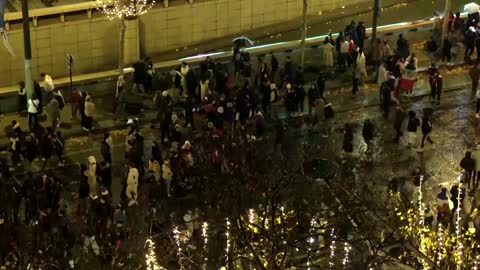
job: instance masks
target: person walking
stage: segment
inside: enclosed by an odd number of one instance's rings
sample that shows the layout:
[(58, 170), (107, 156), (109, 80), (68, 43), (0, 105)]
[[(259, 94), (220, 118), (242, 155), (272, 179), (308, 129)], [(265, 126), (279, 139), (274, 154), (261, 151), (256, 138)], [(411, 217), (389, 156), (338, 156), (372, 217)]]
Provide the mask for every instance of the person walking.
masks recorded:
[(358, 91), (358, 86), (361, 75), (361, 72), (359, 66), (355, 63), (353, 64), (352, 65), (352, 94), (355, 95)]
[(477, 93), (480, 77), (480, 61), (476, 61), (472, 68), (470, 69), (469, 74), (472, 81), (472, 94), (475, 93)]
[(440, 100), (442, 92), (443, 84), (443, 78), (441, 74), (437, 71), (434, 76), (435, 84), (435, 89), (436, 105), (440, 105)]
[(389, 81), (385, 81), (381, 84), (380, 91), (380, 95), (381, 107), (383, 111), (383, 116), (384, 114), (385, 119), (388, 119), (390, 109), (391, 101), (391, 94), (392, 90), (391, 90)]
[(84, 130), (89, 131), (94, 128), (93, 125), (93, 120), (96, 113), (96, 110), (95, 105), (92, 100), (90, 96), (89, 95), (85, 97), (84, 110), (84, 116), (82, 120), (82, 126)]
[(402, 135), (403, 135), (402, 128), (403, 123), (405, 116), (405, 112), (402, 107), (398, 106), (396, 106), (394, 124), (394, 128), (396, 132), (396, 137), (395, 135), (394, 141), (395, 143), (399, 143), (399, 141)]
[(465, 50), (464, 59), (466, 63), (470, 62), (471, 60), (470, 58), (473, 53), (475, 49), (475, 41), (477, 37), (476, 31), (474, 27), (472, 26), (470, 26), (467, 31), (466, 31), (464, 36), (465, 40)]
[(275, 55), (274, 56), (273, 52), (270, 52), (271, 62), (271, 75), (272, 81), (275, 81), (275, 77), (278, 69), (279, 67), (279, 62)]
[(426, 140), (431, 144), (433, 144), (433, 142), (430, 137), (430, 134), (432, 130), (432, 125), (430, 121), (429, 116), (425, 115), (422, 119), (421, 124), (422, 136), (420, 148), (417, 149), (417, 152), (423, 152), (424, 146), (425, 146), (425, 142)]
[(409, 111), (408, 114), (408, 122), (407, 126), (408, 138), (408, 145), (416, 147), (417, 143), (417, 132), (418, 128), (420, 125), (420, 121), (416, 115), (417, 114), (413, 111)]
[(57, 133), (55, 133), (50, 135), (50, 139), (53, 147), (53, 149), (58, 158), (58, 167), (64, 167), (65, 163), (64, 158), (64, 143), (63, 136), (58, 136)]
[(362, 135), (365, 142), (367, 146), (365, 153), (370, 153), (372, 149), (372, 142), (374, 138), (375, 128), (375, 127), (371, 120), (370, 119), (366, 119), (364, 122), (362, 131)]
[(476, 164), (474, 159), (472, 158), (472, 154), (470, 151), (466, 151), (465, 155), (460, 162), (460, 166), (466, 173), (466, 179), (468, 186), (468, 188), (470, 188), (472, 176), (475, 169)]
[(353, 151), (353, 141), (354, 137), (353, 128), (351, 124), (347, 123), (344, 127), (344, 136), (342, 150), (347, 153), (352, 153)]
[(57, 129), (59, 120), (60, 118), (60, 111), (58, 101), (55, 99), (51, 99), (51, 100), (47, 107), (48, 117), (48, 118), (51, 123), (52, 132), (53, 131), (55, 131)]
[(162, 179), (165, 181), (167, 194), (168, 197), (171, 197), (171, 182), (173, 178), (173, 174), (170, 165), (170, 161), (171, 160), (167, 159), (163, 162), (162, 167)]
[(104, 133), (104, 137), (103, 140), (101, 144), (101, 152), (104, 161), (111, 165), (112, 163), (111, 146), (112, 148), (112, 139), (109, 133), (107, 132), (108, 133)]
[(125, 194), (128, 200), (128, 205), (131, 206), (137, 203), (138, 196), (137, 189), (138, 189), (139, 173), (138, 169), (131, 163), (130, 162), (127, 178), (127, 184)]
[(324, 66), (328, 68), (332, 68), (334, 65), (333, 55), (334, 47), (331, 43), (329, 39), (329, 37), (326, 37), (323, 43), (323, 62)]
[(38, 115), (40, 111), (39, 108), (40, 104), (40, 100), (37, 98), (35, 94), (34, 93), (28, 101), (28, 105), (27, 109), (28, 113), (28, 124), (31, 131), (32, 131), (37, 128), (39, 124), (38, 119)]
[(324, 99), (325, 83), (325, 78), (323, 72), (319, 72), (319, 74), (316, 80), (316, 86), (318, 93), (318, 97), (322, 99)]
[(317, 88), (316, 89), (316, 84), (312, 84), (308, 92), (308, 101), (309, 109), (308, 107), (309, 116), (312, 116), (312, 113), (314, 109), (316, 103), (319, 98), (319, 94)]
[(480, 178), (480, 144), (478, 145), (477, 145), (475, 150), (472, 153), (472, 157), (475, 161), (475, 169), (472, 176), (473, 188), (475, 190), (477, 189), (479, 180)]
[(88, 165), (85, 171), (84, 170), (84, 174), (87, 178), (88, 183), (89, 187), (89, 192), (90, 196), (93, 200), (97, 198), (97, 181), (96, 168), (97, 170), (96, 160), (94, 156), (89, 156), (88, 159)]

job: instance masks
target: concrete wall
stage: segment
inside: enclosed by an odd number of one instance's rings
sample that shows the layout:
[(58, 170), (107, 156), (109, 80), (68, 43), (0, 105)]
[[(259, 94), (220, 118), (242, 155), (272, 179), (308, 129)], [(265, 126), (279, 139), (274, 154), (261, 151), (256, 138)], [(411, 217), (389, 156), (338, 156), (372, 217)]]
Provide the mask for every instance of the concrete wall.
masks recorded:
[[(127, 21), (126, 46), (126, 63), (132, 63), (139, 59), (140, 51), (145, 55), (156, 55), (166, 51), (210, 40), (240, 33), (294, 19), (300, 17), (302, 13), (302, 0), (195, 0), (194, 4), (189, 4), (185, 1), (176, 1), (171, 3), (170, 7), (165, 8), (160, 5), (153, 9), (138, 20)], [(52, 22), (48, 23), (39, 18), (39, 26), (31, 28), (34, 79), (39, 79), (40, 72), (50, 73), (54, 77), (64, 77), (68, 75), (65, 59), (67, 51), (75, 56), (74, 74), (93, 72), (116, 68), (118, 61), (118, 24), (116, 20), (111, 21), (102, 16), (88, 19), (85, 14), (85, 18), (63, 22)], [(0, 86), (12, 85), (23, 79), (23, 32), (16, 27), (7, 33), (17, 57), (10, 56), (0, 43)], [(368, 0), (309, 0), (311, 14), (338, 8), (346, 4), (351, 5)]]
[[(99, 71), (115, 68), (118, 62), (119, 39), (118, 21), (112, 21), (101, 18), (96, 19), (87, 19), (70, 22), (58, 23), (35, 27), (31, 27), (32, 53), (32, 62), (34, 79), (39, 79), (39, 74), (43, 72), (51, 74), (55, 77), (63, 77), (68, 76), (68, 72), (65, 59), (67, 53), (71, 53), (75, 59), (73, 70), (76, 74)], [(8, 37), (16, 55), (15, 58), (9, 55), (0, 43), (0, 85), (11, 85), (23, 79), (24, 70), (23, 57), (24, 53), (23, 42), (23, 31), (19, 30), (8, 31)], [(130, 62), (138, 58), (139, 53), (138, 38), (138, 21), (127, 21), (126, 44), (126, 59)]]

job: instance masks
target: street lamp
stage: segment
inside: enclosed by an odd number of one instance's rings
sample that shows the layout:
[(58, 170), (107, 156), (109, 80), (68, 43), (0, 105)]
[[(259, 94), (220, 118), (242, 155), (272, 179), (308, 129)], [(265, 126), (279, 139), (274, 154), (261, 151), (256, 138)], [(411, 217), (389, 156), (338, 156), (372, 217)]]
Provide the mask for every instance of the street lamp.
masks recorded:
[(25, 71), (24, 69), (25, 77), (24, 79), (25, 83), (25, 87), (27, 96), (27, 100), (30, 99), (33, 93), (33, 87), (34, 89), (32, 76), (31, 51), (30, 26), (29, 14), (28, 9), (28, 0), (22, 0), (22, 17), (23, 21), (24, 43), (24, 59)]

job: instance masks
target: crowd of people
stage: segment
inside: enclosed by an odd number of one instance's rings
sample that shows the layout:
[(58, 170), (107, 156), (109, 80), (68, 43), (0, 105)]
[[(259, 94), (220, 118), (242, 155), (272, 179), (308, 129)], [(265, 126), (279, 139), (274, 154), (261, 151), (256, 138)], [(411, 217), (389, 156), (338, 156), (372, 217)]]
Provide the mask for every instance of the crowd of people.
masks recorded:
[[(392, 49), (387, 41), (375, 40), (370, 55), (364, 52), (367, 38), (364, 23), (352, 21), (336, 38), (330, 33), (323, 43), (323, 66), (313, 83), (306, 83), (304, 72), (289, 55), (282, 66), (274, 53), (258, 57), (257, 70), (252, 68), (252, 56), (240, 46), (235, 46), (232, 59), (233, 71), (228, 64), (218, 63), (208, 56), (196, 69), (185, 62), (170, 72), (161, 74), (155, 70), (151, 58), (135, 64), (131, 88), (127, 87), (128, 77), (119, 76), (115, 90), (116, 104), (115, 117), (126, 120), (130, 106), (127, 96), (133, 93), (152, 94), (157, 117), (152, 127), (160, 129), (160, 136), (153, 143), (151, 151), (145, 152), (145, 142), (138, 119), (128, 119), (129, 131), (125, 141), (125, 176), (122, 180), (121, 201), (119, 205), (113, 204), (112, 189), (113, 143), (109, 133), (105, 133), (100, 145), (101, 159), (92, 155), (79, 165), (79, 188), (75, 195), (77, 216), (81, 217), (87, 230), (81, 230), (81, 241), (98, 256), (100, 249), (120, 250), (121, 242), (131, 233), (126, 227), (128, 209), (148, 201), (153, 207), (159, 200), (181, 196), (202, 184), (195, 166), (201, 148), (213, 170), (217, 172), (228, 172), (230, 168), (234, 141), (266, 140), (270, 123), (273, 128), (275, 146), (281, 144), (286, 127), (281, 118), (284, 110), (287, 117), (305, 117), (310, 119), (311, 127), (326, 126), (328, 136), (335, 117), (333, 106), (325, 93), (329, 72), (345, 73), (349, 67), (352, 74), (352, 94), (358, 93), (360, 80), (368, 80), (366, 63), (372, 63), (375, 70), (374, 80), (379, 86), (381, 108), (386, 119), (394, 111), (393, 127), (396, 133), (393, 141), (422, 152), (427, 141), (432, 144), (431, 108), (425, 109), (421, 118), (414, 110), (406, 111), (400, 103), (400, 91), (405, 90), (407, 95), (412, 95), (418, 67), (418, 59), (403, 35), (399, 35), (396, 48)], [(1, 179), (9, 179), (14, 168), (40, 160), (49, 160), (54, 153), (60, 167), (65, 166), (64, 149), (65, 140), (61, 128), (61, 112), (66, 104), (60, 89), (55, 88), (52, 77), (43, 73), (44, 87), (35, 82), (35, 93), (27, 100), (24, 83), (20, 83), (19, 106), (28, 112), (28, 131), (23, 129), (17, 121), (13, 121), (8, 129), (10, 157), (0, 167)], [(80, 240), (74, 235), (79, 233), (72, 227), (62, 195), (64, 182), (44, 171), (39, 175), (29, 174), (13, 195), (12, 207), (2, 213), (2, 218), (13, 224), (21, 223), (39, 227), (42, 232), (43, 253), (47, 251), (52, 240), (63, 239), (66, 244), (64, 257), (70, 257), (70, 249)], [(73, 118), (80, 117), (83, 130), (93, 131), (96, 111), (93, 99), (88, 93), (75, 90), (72, 96)], [(473, 51), (469, 39), (479, 18), (471, 16), (464, 22), (458, 15), (450, 19), (448, 41), (451, 45), (456, 31), (464, 31), (468, 60)], [(478, 184), (480, 152), (468, 152), (460, 165), (465, 171), (465, 182), (476, 188)], [(437, 65), (432, 64), (427, 71), (433, 104), (439, 104), (443, 85), (443, 78)], [(373, 120), (367, 119), (363, 124), (362, 135), (369, 152), (377, 132)], [(354, 152), (354, 126), (348, 122), (344, 127), (343, 150), (346, 154)], [(477, 118), (480, 105), (480, 92), (477, 88), (480, 75), (480, 64), (475, 64), (471, 72), (474, 92), (477, 98)], [(192, 142), (192, 130), (199, 131), (206, 139), (201, 147)], [(442, 50), (442, 58), (450, 62), (454, 51), (453, 44), (448, 51)], [(45, 108), (49, 127), (43, 128), (39, 121)], [(150, 183), (148, 194), (141, 194), (140, 185)], [(11, 256), (0, 249), (0, 260)], [(114, 251), (105, 257), (105, 263), (111, 262)], [(438, 200), (446, 198), (446, 190), (442, 190)], [(433, 50), (435, 46), (429, 43), (427, 50)], [(452, 198), (458, 195), (458, 191), (452, 190)], [(39, 256), (41, 261), (47, 256)]]

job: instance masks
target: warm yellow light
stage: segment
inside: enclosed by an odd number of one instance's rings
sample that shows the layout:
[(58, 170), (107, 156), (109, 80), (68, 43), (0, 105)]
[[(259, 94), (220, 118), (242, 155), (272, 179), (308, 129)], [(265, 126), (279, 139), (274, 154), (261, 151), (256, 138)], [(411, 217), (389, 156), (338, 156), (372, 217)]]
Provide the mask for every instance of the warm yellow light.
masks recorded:
[(155, 0), (96, 0), (97, 8), (100, 12), (105, 13), (109, 19), (112, 19), (126, 17), (132, 17), (139, 16), (145, 13), (155, 5)]

